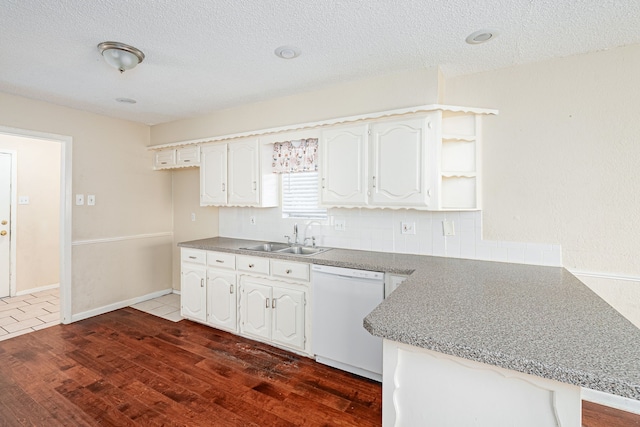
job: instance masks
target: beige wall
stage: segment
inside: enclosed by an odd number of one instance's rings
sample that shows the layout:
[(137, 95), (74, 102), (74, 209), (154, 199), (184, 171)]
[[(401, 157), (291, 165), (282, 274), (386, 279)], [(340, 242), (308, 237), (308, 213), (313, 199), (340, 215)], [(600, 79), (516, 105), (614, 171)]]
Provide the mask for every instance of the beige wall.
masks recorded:
[(72, 301), (73, 314), (83, 313), (160, 290), (171, 288), (171, 258), (172, 236), (164, 234), (172, 231), (172, 200), (170, 175), (152, 171), (152, 154), (146, 149), (149, 142), (149, 127), (145, 125), (98, 115), (16, 96), (0, 93), (0, 126), (71, 136), (73, 140), (73, 194), (96, 194), (96, 206), (73, 206)]
[(20, 293), (31, 289), (59, 284), (59, 220), (60, 198), (60, 143), (0, 134), (0, 149), (15, 150), (17, 159), (17, 196), (29, 196), (30, 202), (26, 205), (16, 205), (17, 218), (13, 219), (16, 225), (16, 290)]
[(388, 75), (330, 86), (324, 89), (270, 100), (219, 111), (203, 116), (152, 126), (151, 131), (151, 145), (161, 144), (269, 128), (361, 114), (439, 102), (439, 89), (442, 82), (439, 68), (425, 68), (425, 69)]
[(561, 243), (563, 251), (563, 263), (567, 268), (640, 277), (640, 182), (637, 172), (640, 161), (640, 121), (637, 116), (640, 111), (640, 45), (605, 51), (455, 78), (447, 81), (445, 101), (497, 108), (501, 113), (484, 121), (483, 169), (484, 223), (485, 239)]
[[(172, 174), (173, 181), (173, 201), (174, 205), (173, 216), (173, 230), (174, 234), (173, 249), (173, 283), (174, 289), (180, 290), (180, 251), (176, 244), (180, 242), (218, 236), (219, 217), (218, 219), (218, 207), (201, 207), (199, 203), (199, 168), (188, 168), (171, 171), (163, 171), (157, 173)], [(195, 214), (195, 221), (192, 221), (191, 214)]]

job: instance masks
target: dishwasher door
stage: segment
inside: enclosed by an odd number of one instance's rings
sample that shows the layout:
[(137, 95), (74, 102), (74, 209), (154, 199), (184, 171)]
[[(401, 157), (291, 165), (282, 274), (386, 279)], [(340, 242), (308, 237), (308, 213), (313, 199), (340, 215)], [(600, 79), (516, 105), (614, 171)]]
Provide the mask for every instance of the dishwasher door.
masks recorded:
[(313, 265), (312, 271), (312, 350), (318, 362), (325, 364), (381, 382), (382, 366), (382, 339), (371, 335), (363, 326), (363, 320), (384, 298), (384, 273)]

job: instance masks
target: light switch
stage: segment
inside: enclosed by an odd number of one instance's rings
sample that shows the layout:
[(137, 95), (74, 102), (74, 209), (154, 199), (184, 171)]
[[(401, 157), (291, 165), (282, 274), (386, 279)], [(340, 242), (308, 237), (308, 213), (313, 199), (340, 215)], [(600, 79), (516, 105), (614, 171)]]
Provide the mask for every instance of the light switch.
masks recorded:
[(76, 197), (76, 206), (80, 206), (84, 205), (84, 195), (82, 194), (76, 194), (75, 199)]
[(346, 227), (346, 220), (337, 220), (337, 218), (334, 222), (334, 229), (337, 231), (345, 231)]
[(87, 195), (87, 205), (90, 206), (95, 206), (96, 202), (96, 200), (95, 195)]
[(191, 214), (191, 221), (194, 222), (196, 221), (196, 215), (193, 211)]

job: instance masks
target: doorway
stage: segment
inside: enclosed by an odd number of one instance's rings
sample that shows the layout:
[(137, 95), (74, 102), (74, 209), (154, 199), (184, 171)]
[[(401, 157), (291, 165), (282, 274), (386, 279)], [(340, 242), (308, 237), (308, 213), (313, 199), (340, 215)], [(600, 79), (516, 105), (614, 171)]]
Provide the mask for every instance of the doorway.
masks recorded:
[(13, 228), (13, 223), (12, 206), (15, 206), (13, 199), (15, 184), (15, 152), (11, 150), (0, 151), (0, 298), (6, 297), (10, 295), (12, 286), (12, 270), (13, 258), (15, 251), (15, 242), (11, 239)]
[[(50, 142), (58, 145), (59, 149), (59, 219), (58, 223), (59, 237), (57, 244), (59, 251), (59, 261), (58, 280), (60, 292), (60, 323), (70, 323), (71, 319), (71, 227), (71, 193), (72, 175), (71, 168), (72, 138), (68, 136), (45, 133), (33, 131), (0, 126), (0, 135), (33, 139)], [(13, 247), (13, 255), (9, 254), (10, 266), (13, 272), (10, 281), (10, 289), (12, 294), (16, 292), (15, 283), (11, 283), (15, 274), (15, 247)], [(15, 156), (12, 158), (12, 173), (16, 174), (16, 167)], [(18, 202), (28, 203), (28, 198)], [(15, 200), (10, 210), (15, 210)], [(16, 198), (16, 193), (14, 189), (12, 197)], [(16, 218), (15, 212), (13, 212), (12, 220)], [(9, 249), (11, 250), (14, 243), (11, 243)], [(15, 234), (15, 226), (11, 231)], [(4, 220), (0, 217), (0, 224)], [(3, 207), (0, 201), (0, 210)], [(7, 225), (11, 225), (8, 219)], [(0, 259), (0, 263), (5, 262)]]

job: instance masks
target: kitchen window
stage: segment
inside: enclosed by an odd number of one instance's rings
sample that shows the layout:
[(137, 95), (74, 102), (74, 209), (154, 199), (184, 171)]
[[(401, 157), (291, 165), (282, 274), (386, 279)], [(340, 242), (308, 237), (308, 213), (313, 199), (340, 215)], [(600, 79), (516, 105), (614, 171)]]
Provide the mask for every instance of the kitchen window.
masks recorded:
[(322, 220), (327, 218), (327, 210), (319, 207), (319, 200), (318, 171), (310, 172), (282, 173), (282, 212), (283, 218), (320, 219)]

